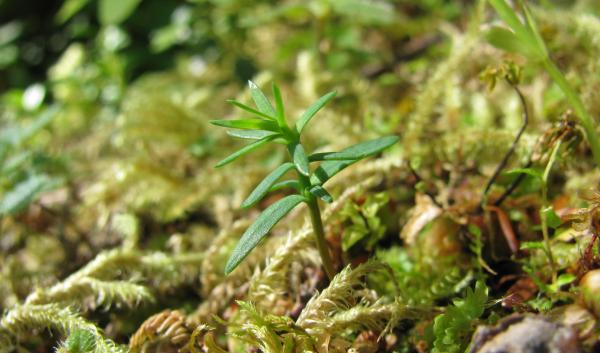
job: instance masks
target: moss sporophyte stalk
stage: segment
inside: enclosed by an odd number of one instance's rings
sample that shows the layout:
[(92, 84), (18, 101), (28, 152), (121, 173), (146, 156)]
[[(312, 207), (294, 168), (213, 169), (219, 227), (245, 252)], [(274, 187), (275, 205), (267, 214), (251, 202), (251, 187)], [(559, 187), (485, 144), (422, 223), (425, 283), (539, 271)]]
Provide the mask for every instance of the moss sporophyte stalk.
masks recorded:
[[(266, 176), (242, 203), (242, 208), (252, 207), (271, 191), (287, 188), (294, 190), (295, 194), (289, 195), (267, 207), (244, 233), (232, 253), (225, 267), (225, 274), (231, 273), (246, 257), (278, 222), (293, 209), (302, 203), (307, 205), (316, 242), (327, 276), (332, 279), (335, 272), (325, 237), (319, 206), (318, 198), (330, 204), (334, 199), (322, 185), (340, 171), (362, 159), (372, 156), (395, 144), (400, 139), (396, 136), (387, 136), (353, 145), (338, 152), (329, 152), (308, 154), (300, 139), (304, 129), (317, 112), (335, 96), (337, 92), (329, 92), (308, 107), (292, 127), (288, 125), (280, 90), (274, 83), (272, 89), (275, 107), (255, 83), (249, 81), (249, 87), (256, 109), (234, 100), (228, 100), (235, 106), (251, 114), (253, 118), (230, 120), (212, 120), (212, 124), (234, 130), (227, 131), (230, 136), (252, 141), (247, 145), (219, 162), (215, 167), (221, 167), (269, 143), (275, 142), (286, 146), (289, 156), (289, 161), (282, 164)], [(283, 176), (293, 170), (297, 178), (280, 181)], [(319, 164), (315, 169), (310, 167), (314, 164)]]

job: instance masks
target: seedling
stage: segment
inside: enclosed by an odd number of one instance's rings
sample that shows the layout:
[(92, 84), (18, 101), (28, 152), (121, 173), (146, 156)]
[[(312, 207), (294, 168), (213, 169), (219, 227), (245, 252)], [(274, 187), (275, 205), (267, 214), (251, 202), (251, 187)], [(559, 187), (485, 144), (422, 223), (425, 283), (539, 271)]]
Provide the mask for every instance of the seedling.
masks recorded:
[[(321, 97), (307, 109), (291, 128), (288, 124), (280, 90), (274, 83), (272, 86), (275, 108), (257, 85), (250, 81), (249, 86), (251, 95), (256, 105), (257, 110), (234, 100), (229, 100), (230, 103), (252, 115), (252, 118), (233, 120), (212, 120), (211, 124), (232, 129), (227, 132), (230, 136), (254, 141), (220, 161), (215, 167), (222, 167), (270, 142), (280, 143), (285, 145), (289, 154), (289, 161), (282, 164), (265, 177), (242, 203), (242, 208), (252, 207), (271, 191), (286, 188), (296, 190), (294, 194), (287, 196), (267, 207), (245, 232), (236, 246), (225, 267), (225, 274), (232, 272), (282, 218), (301, 203), (305, 203), (308, 208), (317, 245), (326, 272), (330, 280), (334, 275), (334, 268), (325, 238), (319, 207), (318, 198), (330, 204), (334, 198), (324, 189), (323, 184), (343, 169), (360, 160), (378, 153), (399, 141), (397, 136), (388, 136), (360, 143), (337, 152), (332, 152), (308, 154), (301, 141), (301, 133), (315, 114), (335, 96), (337, 92), (330, 92)], [(294, 169), (298, 178), (284, 181), (279, 181), (285, 174)], [(320, 163), (315, 169), (310, 166), (316, 163)]]

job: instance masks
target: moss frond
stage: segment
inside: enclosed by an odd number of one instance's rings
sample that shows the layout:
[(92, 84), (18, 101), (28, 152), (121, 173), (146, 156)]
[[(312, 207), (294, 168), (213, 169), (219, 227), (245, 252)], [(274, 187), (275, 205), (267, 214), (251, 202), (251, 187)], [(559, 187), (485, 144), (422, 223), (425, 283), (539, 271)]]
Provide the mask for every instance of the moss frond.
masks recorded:
[(101, 306), (107, 308), (115, 304), (117, 305), (124, 304), (130, 307), (135, 306), (143, 302), (150, 302), (154, 300), (154, 297), (148, 288), (142, 285), (131, 283), (124, 281), (105, 281), (87, 277), (83, 277), (77, 281), (60, 283), (46, 291), (40, 289), (27, 298), (27, 304), (45, 304), (62, 302), (62, 304), (73, 305), (90, 302), (92, 309), (97, 306)]
[(293, 297), (295, 292), (294, 288), (290, 288), (289, 282), (290, 272), (290, 265), (294, 262), (302, 263), (306, 266), (313, 266), (320, 263), (317, 251), (310, 246), (313, 240), (312, 235), (312, 231), (308, 223), (298, 231), (292, 231), (284, 244), (277, 248), (274, 255), (268, 259), (266, 267), (261, 271), (256, 271), (250, 281), (249, 294), (249, 299), (261, 308), (265, 309), (270, 307), (272, 308), (274, 303), (287, 293)]
[(294, 324), (292, 320), (286, 316), (278, 316), (264, 313), (248, 302), (237, 301), (240, 308), (240, 318), (236, 321), (244, 323), (230, 323), (232, 328), (231, 335), (236, 338), (252, 346), (257, 347), (262, 351), (268, 353), (293, 352), (310, 352), (314, 350), (312, 338), (302, 329)]
[(380, 331), (384, 330), (388, 325), (392, 317), (396, 317), (399, 319), (409, 317), (410, 311), (406, 306), (399, 303), (395, 303), (387, 304), (379, 301), (371, 305), (361, 304), (340, 312), (321, 322), (319, 329), (330, 334), (341, 333), (349, 329), (355, 331), (365, 330)]
[(58, 333), (65, 337), (77, 330), (83, 330), (91, 334), (95, 338), (94, 353), (125, 353), (126, 349), (103, 337), (99, 328), (92, 323), (86, 320), (70, 307), (66, 307), (55, 304), (31, 305), (17, 306), (5, 314), (0, 323), (0, 342), (3, 348), (8, 350), (15, 345), (15, 339), (24, 333), (29, 333), (30, 331), (44, 328)]
[(349, 309), (359, 304), (360, 300), (358, 297), (360, 290), (365, 288), (364, 278), (369, 273), (385, 269), (385, 267), (382, 263), (371, 261), (360, 265), (354, 269), (349, 266), (336, 275), (327, 288), (322, 292), (312, 297), (298, 318), (296, 324), (310, 331), (320, 331), (326, 329), (326, 323), (331, 316), (335, 314)]
[(99, 254), (85, 266), (81, 269), (67, 278), (64, 282), (71, 283), (77, 282), (84, 278), (94, 278), (102, 280), (108, 280), (113, 279), (118, 276), (126, 277), (139, 276), (146, 278), (154, 285), (158, 285), (162, 284), (172, 286), (187, 280), (189, 276), (178, 269), (184, 265), (199, 265), (203, 258), (201, 253), (180, 254), (172, 255), (160, 252), (152, 252), (148, 253), (134, 250), (122, 249), (116, 249), (103, 252)]

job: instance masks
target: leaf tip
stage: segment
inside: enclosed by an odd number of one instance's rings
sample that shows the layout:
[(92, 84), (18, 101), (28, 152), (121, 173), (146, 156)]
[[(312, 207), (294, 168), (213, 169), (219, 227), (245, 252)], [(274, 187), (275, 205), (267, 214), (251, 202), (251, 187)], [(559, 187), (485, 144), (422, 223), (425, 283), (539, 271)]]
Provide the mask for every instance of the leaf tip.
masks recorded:
[(253, 206), (253, 203), (248, 201), (248, 199), (244, 200), (240, 206), (240, 208), (245, 209), (247, 209)]
[(225, 267), (224, 272), (225, 275), (229, 275), (237, 266), (237, 264), (233, 263), (230, 258), (227, 263)]

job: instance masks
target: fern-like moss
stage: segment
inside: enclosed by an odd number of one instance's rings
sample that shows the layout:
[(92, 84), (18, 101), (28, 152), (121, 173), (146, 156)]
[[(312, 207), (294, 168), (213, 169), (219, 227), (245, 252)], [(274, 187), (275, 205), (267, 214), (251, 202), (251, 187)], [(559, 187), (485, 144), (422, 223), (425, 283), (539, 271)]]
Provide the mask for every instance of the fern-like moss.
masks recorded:
[(87, 332), (93, 336), (95, 340), (93, 353), (125, 353), (126, 349), (103, 337), (101, 331), (96, 326), (79, 315), (74, 309), (56, 304), (33, 305), (20, 305), (7, 312), (0, 321), (0, 343), (3, 350), (9, 351), (16, 343), (19, 336), (25, 333), (29, 333), (33, 330), (46, 329), (57, 332), (65, 337), (77, 330), (82, 330)]

